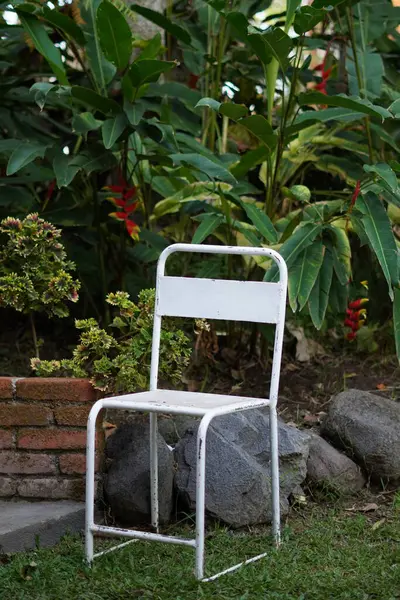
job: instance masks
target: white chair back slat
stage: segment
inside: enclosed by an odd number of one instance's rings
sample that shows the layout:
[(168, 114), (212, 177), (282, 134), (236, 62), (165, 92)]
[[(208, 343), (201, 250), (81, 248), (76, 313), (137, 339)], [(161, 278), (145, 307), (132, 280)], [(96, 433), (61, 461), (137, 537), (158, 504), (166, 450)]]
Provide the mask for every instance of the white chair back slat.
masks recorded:
[(279, 309), (281, 297), (285, 292), (281, 284), (264, 282), (227, 280), (161, 276), (158, 280), (156, 315), (163, 316), (216, 319), (276, 324), (279, 317)]

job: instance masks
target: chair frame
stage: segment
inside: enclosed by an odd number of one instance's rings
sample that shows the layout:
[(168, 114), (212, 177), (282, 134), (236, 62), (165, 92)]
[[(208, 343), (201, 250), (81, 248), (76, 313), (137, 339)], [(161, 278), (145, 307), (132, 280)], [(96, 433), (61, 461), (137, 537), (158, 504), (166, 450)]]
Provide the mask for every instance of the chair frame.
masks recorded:
[[(257, 561), (266, 556), (266, 552), (237, 564), (210, 577), (204, 578), (205, 522), (206, 444), (207, 429), (214, 417), (261, 407), (269, 406), (272, 495), (272, 530), (275, 544), (280, 545), (280, 505), (277, 406), (280, 370), (284, 330), (287, 288), (287, 269), (284, 259), (275, 251), (268, 248), (244, 247), (230, 247), (209, 245), (183, 244), (173, 244), (165, 249), (160, 256), (157, 268), (156, 298), (153, 331), (150, 382), (150, 392), (157, 391), (161, 325), (162, 315), (186, 316), (160, 310), (162, 284), (164, 279), (182, 279), (190, 282), (191, 278), (165, 278), (165, 264), (168, 257), (175, 252), (260, 256), (271, 259), (278, 265), (280, 278), (278, 283), (261, 285), (277, 286), (276, 307), (276, 317), (262, 321), (252, 318), (247, 320), (272, 323), (276, 324), (273, 362), (269, 398), (263, 399), (244, 398), (239, 404), (237, 396), (234, 403), (201, 411), (191, 407), (180, 408), (148, 403), (134, 400), (135, 394), (131, 394), (98, 400), (93, 406), (88, 417), (87, 430), (86, 511), (85, 536), (85, 550), (87, 563), (91, 564), (94, 558), (115, 550), (140, 539), (189, 546), (195, 548), (195, 574), (197, 579), (205, 582), (213, 580), (244, 565)], [(151, 523), (156, 532), (147, 532), (95, 524), (94, 519), (95, 479), (95, 453), (96, 419), (100, 411), (105, 408), (150, 412), (150, 478), (151, 500)], [(159, 534), (158, 494), (157, 413), (184, 414), (202, 416), (198, 431), (197, 440), (196, 537), (191, 539)], [(104, 536), (132, 538), (127, 542), (121, 543), (105, 551), (94, 554), (94, 537), (96, 533)], [(199, 314), (191, 312), (191, 317), (203, 317), (202, 308)], [(196, 280), (216, 283), (224, 280)], [(212, 315), (207, 315), (211, 318), (225, 318)], [(240, 282), (246, 290), (247, 282)]]

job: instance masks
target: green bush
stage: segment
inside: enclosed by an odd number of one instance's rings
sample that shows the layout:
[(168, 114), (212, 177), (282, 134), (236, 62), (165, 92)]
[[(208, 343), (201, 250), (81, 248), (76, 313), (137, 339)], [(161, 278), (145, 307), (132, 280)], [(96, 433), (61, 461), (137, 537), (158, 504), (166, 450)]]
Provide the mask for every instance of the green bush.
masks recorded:
[[(148, 389), (149, 382), (155, 290), (143, 290), (139, 295), (139, 300), (137, 305), (130, 300), (128, 294), (121, 291), (107, 295), (106, 301), (115, 309), (115, 314), (110, 326), (110, 333), (100, 327), (95, 319), (76, 320), (76, 328), (81, 331), (79, 343), (73, 352), (72, 358), (59, 361), (42, 361), (36, 358), (31, 359), (31, 366), (39, 376), (58, 376), (89, 377), (95, 388), (107, 393), (133, 392)], [(161, 380), (176, 385), (181, 382), (184, 369), (188, 364), (190, 356), (189, 339), (182, 330), (178, 329), (174, 319), (164, 319), (161, 337), (159, 376)]]

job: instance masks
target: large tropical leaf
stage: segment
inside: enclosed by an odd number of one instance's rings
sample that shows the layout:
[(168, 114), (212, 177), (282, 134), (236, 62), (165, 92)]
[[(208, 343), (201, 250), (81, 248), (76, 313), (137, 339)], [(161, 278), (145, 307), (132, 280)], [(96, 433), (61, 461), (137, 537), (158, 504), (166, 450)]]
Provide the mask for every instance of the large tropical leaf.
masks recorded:
[[(322, 231), (322, 225), (318, 223), (306, 222), (305, 223), (301, 223), (293, 233), (281, 247), (279, 251), (281, 255), (285, 260), (289, 268), (303, 250), (309, 246)], [(278, 277), (278, 269), (276, 265), (273, 265), (266, 273), (264, 277), (264, 281), (275, 281)]]
[(296, 13), (294, 21), (294, 29), (296, 33), (300, 35), (305, 33), (309, 31), (314, 28), (317, 24), (326, 18), (326, 14), (327, 14), (325, 10), (317, 9), (313, 6), (302, 6)]
[(293, 42), (289, 36), (284, 31), (278, 27), (268, 29), (263, 31), (250, 26), (248, 29), (248, 38), (250, 43), (264, 65), (267, 65), (273, 57), (277, 61), (283, 70), (286, 70), (289, 63), (288, 55), (293, 46)]
[(220, 214), (212, 213), (211, 214), (207, 214), (198, 227), (193, 237), (192, 242), (194, 244), (199, 244), (203, 242), (209, 235), (211, 235), (224, 220), (224, 216)]
[(317, 330), (321, 328), (324, 320), (326, 311), (328, 304), (333, 275), (333, 256), (329, 249), (326, 249), (324, 256), (322, 265), (310, 294), (308, 303), (310, 315), (313, 323)]
[(298, 305), (300, 310), (304, 307), (316, 282), (324, 257), (324, 248), (321, 239), (317, 239), (300, 254), (294, 262), (289, 271), (289, 302), (293, 312), (296, 312)]
[(362, 219), (362, 223), (371, 246), (377, 257), (388, 284), (389, 288), (389, 295), (393, 301), (393, 295), (392, 284), (397, 286), (399, 282), (399, 276), (398, 253), (395, 240), (387, 213), (380, 199), (374, 194), (369, 192), (364, 196), (359, 196), (356, 203), (356, 208), (363, 214)]
[(268, 241), (272, 243), (277, 243), (278, 239), (277, 233), (271, 221), (268, 216), (253, 203), (242, 201), (240, 203), (245, 212), (252, 223), (256, 228), (259, 234)]
[(315, 105), (335, 106), (349, 109), (359, 113), (361, 113), (379, 118), (381, 120), (392, 117), (392, 113), (388, 110), (378, 105), (374, 105), (370, 101), (354, 96), (350, 97), (343, 94), (332, 96), (326, 95), (320, 92), (313, 92), (301, 93), (298, 98), (298, 102), (300, 106), (317, 104)]
[(71, 183), (75, 176), (81, 168), (80, 164), (76, 165), (71, 164), (74, 158), (64, 154), (60, 151), (55, 157), (53, 161), (53, 166), (54, 172), (56, 176), (57, 186), (60, 188), (68, 186)]
[(86, 42), (85, 37), (82, 30), (75, 22), (75, 21), (59, 10), (55, 9), (51, 9), (45, 5), (42, 10), (42, 15), (47, 22), (51, 24), (58, 29), (77, 42), (80, 46), (84, 46)]
[(7, 176), (12, 175), (31, 163), (34, 160), (39, 157), (43, 158), (47, 148), (47, 146), (37, 142), (32, 141), (28, 142), (21, 142), (13, 151), (8, 162), (6, 172)]
[(350, 94), (355, 96), (364, 95), (371, 99), (379, 97), (382, 91), (382, 81), (384, 74), (384, 65), (381, 55), (368, 49), (364, 51), (357, 50), (357, 58), (363, 88), (359, 89), (358, 81), (353, 53), (349, 50), (346, 61), (346, 68), (348, 75), (348, 82)]
[(128, 63), (132, 53), (132, 33), (129, 25), (120, 11), (109, 2), (105, 0), (99, 5), (97, 12), (96, 25), (98, 38), (102, 49), (106, 58), (120, 70), (124, 69)]
[(97, 91), (104, 96), (106, 95), (106, 86), (113, 78), (116, 72), (116, 67), (106, 59), (102, 51), (98, 30), (96, 23), (97, 19), (97, 12), (103, 0), (91, 0), (89, 1), (80, 3), (80, 11), (85, 24), (84, 28), (87, 39), (86, 52), (91, 73), (93, 74)]
[(44, 26), (35, 15), (22, 11), (16, 11), (24, 28), (34, 44), (39, 53), (42, 54), (55, 74), (59, 82), (64, 85), (68, 84), (65, 68), (61, 58), (61, 54), (58, 48), (53, 43), (48, 35)]
[(122, 113), (114, 117), (105, 121), (102, 126), (102, 137), (104, 145), (106, 149), (110, 149), (115, 143), (119, 137), (123, 132), (128, 123), (127, 118), (124, 113)]
[(174, 164), (187, 164), (207, 175), (211, 179), (218, 179), (232, 184), (236, 183), (236, 180), (230, 172), (220, 163), (198, 154), (188, 153), (186, 154), (173, 154), (169, 157), (173, 160)]
[(102, 96), (91, 89), (78, 86), (73, 86), (71, 89), (71, 94), (74, 99), (80, 103), (90, 107), (91, 108), (99, 111), (106, 115), (110, 113), (115, 115), (123, 110), (116, 101)]

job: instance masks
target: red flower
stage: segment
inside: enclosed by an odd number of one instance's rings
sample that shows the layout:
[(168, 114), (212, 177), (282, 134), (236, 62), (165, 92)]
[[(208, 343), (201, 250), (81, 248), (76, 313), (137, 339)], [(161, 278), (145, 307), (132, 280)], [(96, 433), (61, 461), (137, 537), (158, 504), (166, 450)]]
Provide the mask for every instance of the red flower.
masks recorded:
[(359, 298), (359, 299), (349, 302), (348, 307), (346, 310), (346, 318), (344, 322), (344, 326), (350, 329), (350, 332), (346, 333), (345, 337), (348, 341), (352, 341), (355, 339), (357, 331), (364, 325), (366, 318), (366, 309), (361, 307), (368, 302), (368, 298)]
[(354, 341), (354, 340), (356, 336), (356, 332), (350, 332), (346, 334), (345, 338), (349, 341)]
[(367, 298), (362, 298), (351, 302), (348, 304), (349, 309), (359, 309), (370, 300)]
[(192, 73), (189, 76), (188, 84), (189, 88), (193, 89), (197, 89), (197, 83), (199, 79), (199, 76)]
[(322, 71), (321, 72), (322, 82), (319, 83), (315, 85), (314, 89), (319, 91), (324, 94), (327, 95), (326, 85), (332, 71), (332, 67), (326, 68), (328, 69), (325, 68), (327, 56), (328, 53), (326, 53), (323, 63), (320, 64), (315, 67), (314, 68), (314, 72)]
[(358, 180), (356, 184), (356, 186), (352, 196), (350, 207), (352, 209), (359, 195), (361, 186), (360, 184), (360, 180)]
[(115, 204), (114, 205), (122, 210), (116, 212), (110, 213), (110, 215), (120, 221), (125, 223), (127, 231), (131, 238), (136, 239), (138, 238), (138, 234), (140, 230), (137, 224), (130, 218), (131, 214), (135, 212), (139, 202), (133, 200), (136, 194), (136, 186), (129, 187), (126, 181), (121, 178), (121, 185), (114, 185), (103, 188), (121, 196), (119, 197), (111, 196), (106, 198)]

